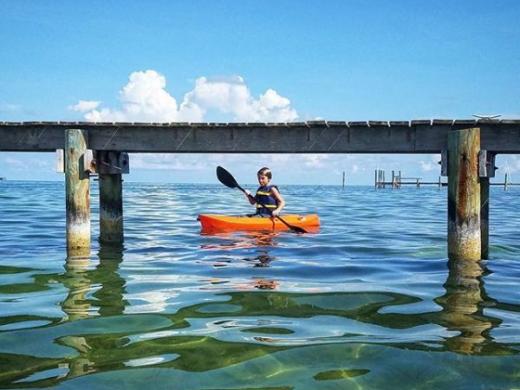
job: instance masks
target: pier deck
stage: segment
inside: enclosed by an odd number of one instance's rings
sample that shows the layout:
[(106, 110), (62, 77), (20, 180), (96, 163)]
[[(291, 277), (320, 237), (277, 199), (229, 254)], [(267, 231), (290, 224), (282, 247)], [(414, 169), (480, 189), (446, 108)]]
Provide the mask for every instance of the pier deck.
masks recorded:
[(449, 131), (479, 126), (481, 133), (481, 148), (493, 153), (520, 153), (520, 120), (415, 120), (411, 121), (367, 121), (363, 122), (315, 121), (292, 123), (99, 123), (85, 122), (0, 122), (0, 151), (53, 151), (64, 147), (66, 129), (81, 129), (87, 131), (89, 148), (95, 150), (154, 153), (407, 153), (439, 153), (447, 148), (447, 135)]

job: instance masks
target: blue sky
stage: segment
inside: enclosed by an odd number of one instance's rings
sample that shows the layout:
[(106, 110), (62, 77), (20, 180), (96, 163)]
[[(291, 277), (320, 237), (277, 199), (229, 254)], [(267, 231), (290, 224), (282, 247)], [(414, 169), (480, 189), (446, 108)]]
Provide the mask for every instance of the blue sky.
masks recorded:
[[(520, 118), (520, 1), (500, 1), (289, 1), (153, 1), (0, 1), (0, 121), (49, 120), (280, 121), (320, 119), (333, 120), (401, 120), (443, 118), (471, 118), (472, 114), (502, 114), (504, 118)], [(371, 184), (375, 168), (402, 170), (405, 175), (436, 179), (439, 173), (438, 156), (352, 155), (131, 155), (131, 174), (125, 179), (180, 182), (215, 182), (214, 167), (222, 164), (246, 182), (254, 182), (255, 172), (261, 166), (271, 166), (279, 183), (340, 184), (342, 171), (346, 171), (348, 183)], [(54, 171), (54, 155), (48, 154), (0, 153), (0, 175), (13, 179), (62, 180)], [(515, 156), (499, 156), (498, 166), (520, 177), (520, 160)]]

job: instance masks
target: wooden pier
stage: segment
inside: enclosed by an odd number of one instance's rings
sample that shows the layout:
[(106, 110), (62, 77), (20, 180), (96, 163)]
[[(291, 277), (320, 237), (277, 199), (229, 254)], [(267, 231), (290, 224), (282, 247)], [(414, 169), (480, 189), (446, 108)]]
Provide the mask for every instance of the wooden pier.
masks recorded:
[(448, 177), (448, 250), (450, 258), (456, 260), (477, 260), (488, 257), (488, 214), (489, 180), (495, 173), (495, 156), (501, 153), (520, 154), (520, 120), (497, 120), (493, 119), (463, 120), (433, 120), (345, 122), (341, 121), (315, 121), (292, 123), (102, 123), (80, 122), (0, 122), (0, 151), (34, 151), (44, 152), (63, 150), (66, 189), (67, 231), (67, 245), (69, 256), (83, 256), (90, 251), (90, 203), (89, 178), (91, 173), (99, 173), (100, 193), (100, 241), (119, 245), (123, 240), (122, 175), (129, 170), (128, 152), (155, 153), (403, 153), (438, 153), (442, 155), (441, 174)]
[[(392, 173), (391, 181), (385, 181), (386, 174), (384, 170), (376, 169), (374, 177), (375, 178), (374, 185), (376, 189), (384, 189), (386, 188), (399, 189), (403, 186), (414, 186), (418, 188), (422, 186), (436, 186), (440, 188), (448, 186), (448, 183), (442, 180), (441, 176), (438, 177), (438, 181), (430, 181), (432, 182), (422, 181), (422, 177), (402, 177), (400, 171), (396, 174), (394, 170)], [(519, 186), (520, 183), (514, 183), (510, 181), (510, 177), (507, 172), (504, 176), (504, 182), (489, 182), (489, 186), (501, 186), (506, 192), (510, 186)]]
[(391, 181), (385, 181), (385, 171), (380, 169), (376, 169), (374, 178), (374, 185), (376, 189), (382, 189), (386, 188), (399, 189), (403, 186), (414, 186), (418, 188), (422, 186), (426, 186), (433, 185), (440, 187), (447, 186), (447, 182), (443, 182), (440, 175), (438, 181), (432, 182), (423, 182), (421, 177), (403, 177), (400, 170), (396, 175), (395, 171), (392, 171)]

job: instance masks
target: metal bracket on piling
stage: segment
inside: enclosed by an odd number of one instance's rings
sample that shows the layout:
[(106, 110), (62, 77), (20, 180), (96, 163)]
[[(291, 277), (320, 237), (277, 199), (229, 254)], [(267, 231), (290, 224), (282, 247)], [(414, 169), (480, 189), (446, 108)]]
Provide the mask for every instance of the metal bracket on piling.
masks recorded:
[(97, 151), (97, 172), (100, 174), (129, 174), (129, 158), (128, 153), (124, 152), (102, 151)]
[(64, 157), (64, 149), (56, 149), (56, 172), (59, 173), (63, 173), (65, 172)]
[[(93, 174), (97, 173), (96, 166), (96, 160), (94, 157), (94, 152), (88, 148), (80, 158), (79, 164), (81, 171), (86, 173)], [(56, 173), (65, 173), (64, 154), (64, 149), (56, 149)]]
[(91, 149), (87, 149), (80, 159), (80, 169), (85, 172), (88, 172), (89, 174), (93, 174), (97, 173), (96, 168), (96, 161), (94, 157), (94, 153)]
[(479, 155), (479, 177), (488, 178), (495, 177), (495, 172), (497, 168), (495, 165), (495, 154), (491, 153), (486, 150), (480, 150)]

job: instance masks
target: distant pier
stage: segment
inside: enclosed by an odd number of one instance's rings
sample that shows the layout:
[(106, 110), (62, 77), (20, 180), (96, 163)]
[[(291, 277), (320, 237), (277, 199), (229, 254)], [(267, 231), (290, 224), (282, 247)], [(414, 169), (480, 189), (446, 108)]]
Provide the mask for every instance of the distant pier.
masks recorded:
[[(102, 123), (80, 122), (0, 122), (0, 151), (36, 151), (45, 152), (57, 150), (62, 159), (61, 168), (64, 172), (66, 185), (67, 247), (69, 256), (87, 256), (90, 252), (90, 174), (99, 174), (100, 196), (100, 241), (117, 245), (123, 243), (122, 174), (129, 172), (128, 152), (157, 153), (382, 153), (437, 153), (441, 154), (441, 175), (448, 177), (448, 255), (450, 259), (468, 261), (484, 259), (488, 257), (489, 179), (495, 176), (495, 156), (501, 153), (520, 154), (520, 120), (485, 119), (459, 120), (444, 119), (401, 121), (314, 121), (291, 123)], [(418, 178), (405, 178), (394, 174), (391, 183), (400, 186), (415, 181), (416, 186), (427, 185)], [(377, 178), (377, 170), (375, 182), (386, 184), (385, 177)]]
[[(422, 177), (402, 177), (400, 170), (396, 175), (395, 171), (391, 171), (391, 181), (385, 181), (386, 173), (384, 170), (376, 169), (374, 176), (374, 185), (376, 189), (382, 189), (386, 188), (399, 189), (403, 186), (414, 186), (418, 188), (422, 186), (436, 186), (440, 188), (448, 186), (448, 183), (442, 180), (441, 176), (438, 177), (438, 181), (421, 181)], [(506, 172), (503, 182), (490, 182), (489, 186), (501, 186), (506, 192), (510, 186), (520, 186), (520, 183), (514, 183), (510, 181), (510, 175)]]

